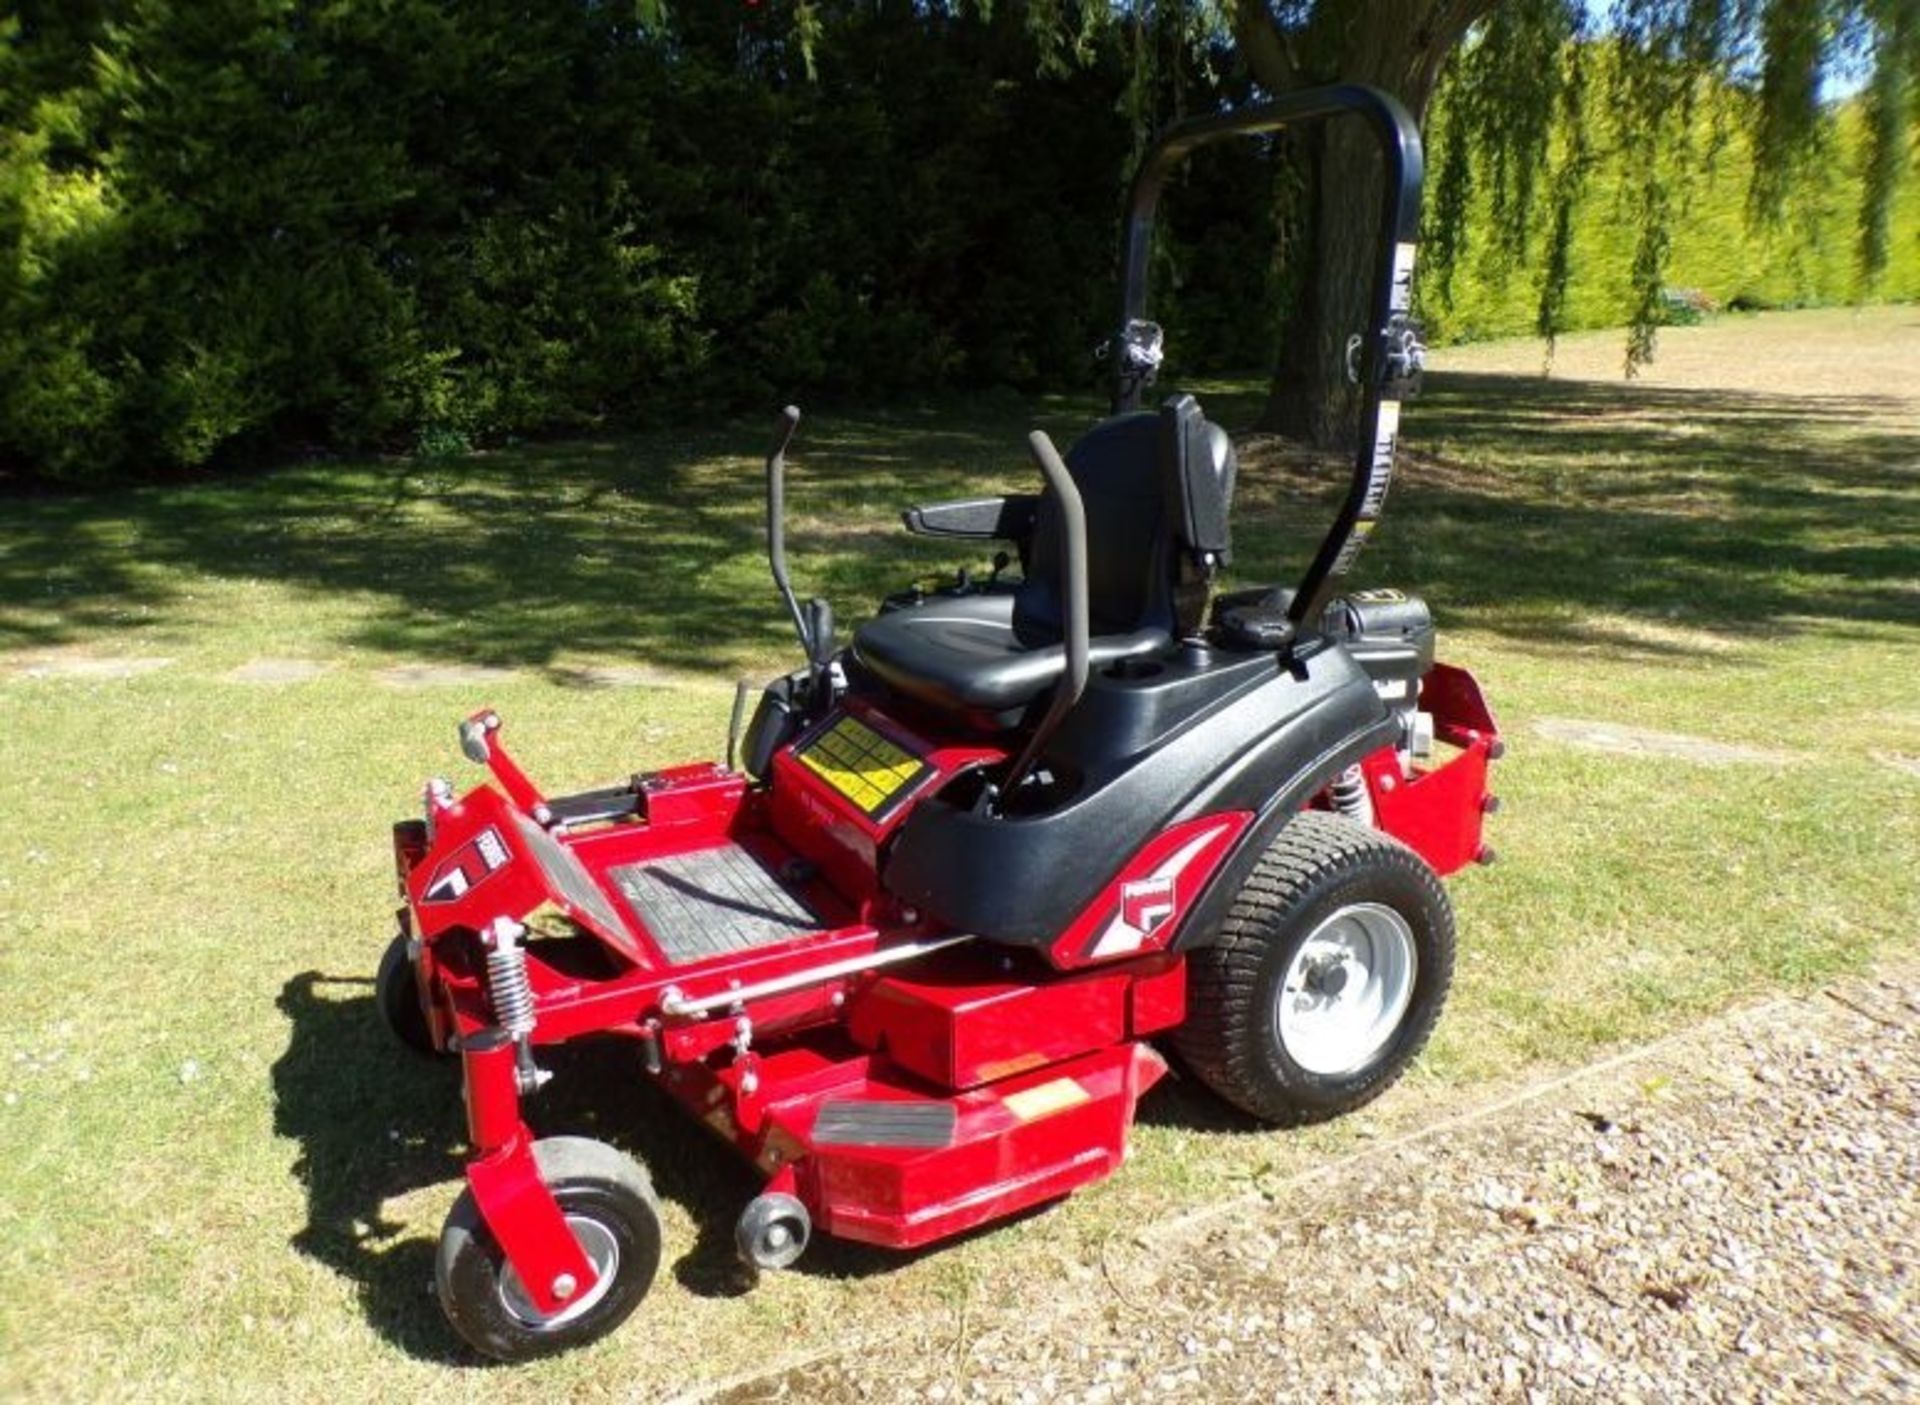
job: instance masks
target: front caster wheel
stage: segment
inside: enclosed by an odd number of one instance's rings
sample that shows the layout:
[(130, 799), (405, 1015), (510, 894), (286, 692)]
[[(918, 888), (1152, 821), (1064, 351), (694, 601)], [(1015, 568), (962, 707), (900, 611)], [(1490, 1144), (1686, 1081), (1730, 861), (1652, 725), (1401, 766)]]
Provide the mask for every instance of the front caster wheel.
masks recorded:
[(662, 1232), (657, 1200), (645, 1172), (630, 1158), (603, 1143), (583, 1138), (559, 1137), (537, 1141), (532, 1150), (538, 1169), (596, 1274), (596, 1280), (555, 1313), (543, 1314), (535, 1305), (481, 1217), (470, 1191), (463, 1193), (451, 1211), (440, 1239), (435, 1278), (442, 1307), (455, 1331), (478, 1352), (506, 1362), (520, 1361), (588, 1343), (614, 1330), (636, 1309), (651, 1285), (661, 1256)]
[(1223, 1098), (1263, 1121), (1282, 1126), (1323, 1120), (1366, 1104), (1393, 1083), (1424, 1045), (1446, 999), (1455, 955), (1451, 907), (1433, 871), (1415, 852), (1385, 834), (1324, 813), (1308, 811), (1287, 822), (1239, 893), (1212, 943), (1189, 955), (1189, 1017), (1172, 1041), (1185, 1063)]
[(376, 1006), (384, 1025), (399, 1042), (418, 1053), (429, 1055), (437, 1054), (426, 1012), (422, 1005), (416, 967), (409, 953), (407, 939), (397, 935), (386, 948), (378, 968), (375, 985)]

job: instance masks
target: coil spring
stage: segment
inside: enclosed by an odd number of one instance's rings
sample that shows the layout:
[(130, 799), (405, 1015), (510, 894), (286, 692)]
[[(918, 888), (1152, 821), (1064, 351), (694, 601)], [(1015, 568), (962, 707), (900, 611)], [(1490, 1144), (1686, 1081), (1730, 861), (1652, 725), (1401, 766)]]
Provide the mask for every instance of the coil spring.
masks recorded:
[(489, 993), (495, 1014), (502, 1028), (516, 1039), (531, 1032), (535, 1024), (533, 997), (526, 967), (525, 953), (514, 934), (496, 929), (486, 960)]
[(1370, 793), (1361, 767), (1356, 764), (1346, 769), (1331, 787), (1331, 798), (1337, 810), (1344, 816), (1354, 822), (1370, 826), (1374, 823), (1374, 811)]

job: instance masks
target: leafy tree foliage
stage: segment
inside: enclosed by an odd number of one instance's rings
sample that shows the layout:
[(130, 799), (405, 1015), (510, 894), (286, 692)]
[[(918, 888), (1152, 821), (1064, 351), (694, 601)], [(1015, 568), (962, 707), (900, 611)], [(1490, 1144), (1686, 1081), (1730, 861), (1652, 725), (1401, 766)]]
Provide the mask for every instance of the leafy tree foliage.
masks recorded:
[[(1794, 221), (1814, 244), (1832, 244), (1820, 213), (1851, 201), (1857, 211), (1858, 292), (1872, 291), (1889, 268), (1891, 219), (1920, 112), (1913, 80), (1920, 69), (1920, 9), (1909, 0), (1615, 0), (1596, 23), (1580, 0), (1505, 0), (1471, 35), (1442, 85), (1435, 242), (1443, 290), (1461, 249), (1471, 190), (1480, 181), (1501, 253), (1523, 257), (1536, 230), (1534, 195), (1543, 182), (1552, 200), (1536, 327), (1548, 339), (1569, 324), (1567, 296), (1577, 230), (1595, 228), (1602, 216), (1574, 217), (1598, 164), (1608, 166), (1610, 199), (1604, 218), (1634, 232), (1628, 373), (1650, 358), (1675, 251), (1702, 212), (1699, 194), (1731, 156), (1746, 174), (1746, 252), (1765, 247), (1783, 224)], [(1867, 76), (1865, 103), (1829, 111), (1819, 100), (1826, 79)], [(1731, 297), (1758, 300), (1736, 278)], [(1835, 188), (1843, 170), (1849, 189)]]
[[(1633, 178), (1623, 216), (1635, 233), (1629, 370), (1650, 356), (1688, 176), (1708, 166), (1730, 130), (1745, 132), (1751, 144), (1750, 197), (1758, 221), (1776, 220), (1832, 129), (1818, 101), (1824, 77), (1851, 68), (1872, 71), (1860, 245), (1869, 277), (1885, 268), (1887, 219), (1916, 119), (1914, 75), (1920, 71), (1920, 23), (1913, 0), (1612, 0), (1595, 26), (1585, 0), (1222, 0), (1181, 0), (1185, 8), (1219, 12), (1255, 82), (1271, 93), (1338, 79), (1373, 82), (1395, 93), (1422, 117), (1445, 77), (1455, 121), (1442, 138), (1436, 242), (1444, 265), (1459, 255), (1473, 181), (1484, 179), (1497, 238), (1511, 254), (1525, 252), (1537, 193), (1547, 190), (1554, 205), (1537, 321), (1549, 336), (1563, 321), (1578, 203), (1598, 149), (1622, 152)], [(1362, 143), (1330, 130), (1309, 152), (1300, 221), (1315, 231), (1326, 276), (1316, 294), (1295, 305), (1268, 414), (1274, 425), (1322, 442), (1341, 436), (1349, 416), (1334, 349), (1362, 314), (1365, 272), (1339, 232), (1357, 226), (1372, 167)], [(1700, 103), (1729, 91), (1745, 101), (1713, 103), (1715, 121), (1701, 142)], [(1596, 104), (1589, 89), (1597, 66), (1606, 97)]]
[[(1754, 133), (1741, 122), (1752, 96), (1728, 84), (1711, 84), (1698, 99), (1691, 139), (1693, 155), (1678, 163), (1668, 247), (1651, 300), (1635, 279), (1646, 275), (1637, 214), (1643, 181), (1638, 146), (1615, 136), (1604, 49), (1588, 46), (1567, 56), (1582, 72), (1579, 100), (1587, 109), (1578, 122), (1557, 119), (1549, 141), (1549, 166), (1523, 220), (1500, 205), (1500, 188), (1463, 137), (1450, 80), (1437, 97), (1428, 120), (1436, 171), (1420, 307), (1431, 339), (1442, 342), (1539, 333), (1549, 342), (1562, 331), (1618, 326), (1638, 308), (1651, 305), (1650, 336), (1673, 315), (1672, 300), (1684, 294), (1724, 308), (1820, 306), (1863, 298), (1920, 299), (1920, 181), (1903, 182), (1886, 214), (1890, 260), (1871, 274), (1860, 261), (1861, 193), (1870, 156), (1865, 102), (1847, 103), (1826, 115), (1820, 159), (1807, 162), (1774, 218), (1753, 219)], [(1455, 182), (1460, 161), (1471, 167), (1462, 193)]]

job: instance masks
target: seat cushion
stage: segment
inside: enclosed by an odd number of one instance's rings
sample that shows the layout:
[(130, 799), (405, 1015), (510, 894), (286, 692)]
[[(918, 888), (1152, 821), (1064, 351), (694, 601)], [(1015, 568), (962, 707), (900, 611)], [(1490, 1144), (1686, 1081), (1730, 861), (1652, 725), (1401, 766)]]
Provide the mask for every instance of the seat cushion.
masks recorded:
[[(1015, 713), (1054, 686), (1065, 672), (1065, 648), (1055, 639), (1018, 636), (1013, 623), (1014, 595), (986, 594), (931, 599), (921, 605), (887, 612), (859, 627), (852, 646), (858, 661), (893, 690), (938, 708), (982, 714)], [(1098, 636), (1090, 641), (1090, 656), (1095, 666), (1165, 648), (1172, 641), (1164, 629), (1142, 629), (1131, 634)]]

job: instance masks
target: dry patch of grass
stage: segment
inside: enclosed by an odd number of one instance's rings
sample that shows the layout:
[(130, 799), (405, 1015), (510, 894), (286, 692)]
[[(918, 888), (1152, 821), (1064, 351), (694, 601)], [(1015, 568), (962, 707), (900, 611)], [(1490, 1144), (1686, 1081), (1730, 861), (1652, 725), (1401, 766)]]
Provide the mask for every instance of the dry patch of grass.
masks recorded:
[(173, 658), (97, 652), (90, 647), (72, 647), (60, 649), (34, 651), (13, 656), (5, 660), (5, 668), (17, 677), (32, 679), (110, 680), (132, 678), (167, 668), (174, 662)]
[[(1694, 326), (1663, 329), (1658, 335), (1655, 359), (1638, 373), (1637, 383), (1653, 387), (1853, 398), (1865, 396), (1878, 402), (1883, 412), (1909, 418), (1917, 412), (1914, 394), (1901, 377), (1878, 374), (1874, 369), (1900, 365), (1920, 336), (1920, 309), (1907, 304), (1772, 314), (1725, 314)], [(1541, 343), (1523, 339), (1446, 348), (1432, 359), (1442, 370), (1549, 377), (1564, 381), (1621, 381), (1625, 346), (1619, 331), (1594, 331), (1560, 337), (1549, 363)]]

